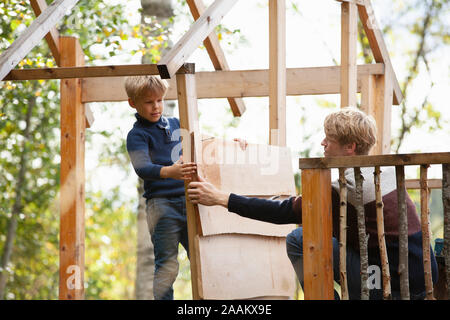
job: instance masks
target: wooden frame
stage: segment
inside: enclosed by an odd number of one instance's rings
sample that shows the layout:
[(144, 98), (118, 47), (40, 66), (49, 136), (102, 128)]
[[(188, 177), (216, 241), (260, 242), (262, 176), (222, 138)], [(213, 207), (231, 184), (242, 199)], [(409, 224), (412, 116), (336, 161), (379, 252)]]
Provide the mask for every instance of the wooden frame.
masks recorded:
[[(62, 79), (61, 84), (61, 182), (60, 299), (84, 299), (84, 136), (92, 114), (84, 103), (94, 101), (125, 101), (123, 93), (106, 98), (100, 94), (99, 78), (106, 85), (123, 86), (123, 76), (151, 74), (158, 74), (163, 78), (173, 78), (176, 74), (176, 82), (172, 86), (175, 90), (168, 93), (168, 99), (178, 99), (180, 104), (180, 124), (189, 133), (198, 132), (197, 98), (224, 98), (229, 99), (234, 115), (238, 116), (245, 110), (239, 99), (248, 96), (270, 96), (270, 128), (283, 131), (276, 139), (271, 137), (270, 144), (285, 145), (285, 95), (341, 93), (341, 105), (353, 104), (357, 92), (362, 91), (363, 105), (376, 118), (379, 129), (383, 134), (377, 153), (389, 152), (388, 143), (390, 136), (390, 116), (392, 103), (399, 104), (403, 98), (381, 33), (376, 23), (371, 5), (369, 0), (341, 0), (343, 16), (342, 51), (342, 62), (340, 67), (285, 69), (285, 0), (269, 0), (270, 34), (270, 64), (268, 70), (253, 70), (227, 71), (228, 67), (213, 30), (238, 0), (217, 0), (202, 13), (203, 9), (201, 0), (187, 0), (196, 21), (182, 38), (162, 59), (157, 65), (135, 65), (83, 67), (83, 54), (77, 39), (69, 37), (59, 37), (54, 25), (78, 0), (57, 0), (47, 8), (44, 0), (30, 0), (38, 19), (0, 56), (0, 80)], [(331, 251), (330, 193), (326, 192), (330, 182), (329, 165), (348, 165), (348, 161), (367, 164), (365, 159), (345, 159), (328, 159), (329, 163), (318, 162), (312, 159), (310, 165), (319, 165), (319, 169), (307, 169), (308, 163), (304, 164), (304, 193), (316, 196), (311, 203), (304, 202), (305, 262), (305, 272), (316, 275), (316, 279), (305, 277), (305, 298), (333, 298)], [(45, 36), (59, 68), (12, 70), (17, 63)], [(192, 205), (187, 202), (194, 299), (200, 298), (202, 292), (198, 259), (195, 254), (199, 242), (195, 235), (201, 234), (196, 219), (198, 213)], [(357, 66), (355, 49), (355, 10), (356, 6), (377, 64)], [(217, 71), (212, 73), (205, 72), (194, 75), (193, 65), (185, 63), (190, 55), (203, 41)], [(399, 165), (430, 158), (434, 161), (448, 161), (448, 154), (423, 154), (400, 157)], [(313, 228), (323, 223), (326, 229), (324, 234), (315, 233)], [(224, 89), (217, 87), (218, 82), (225, 83)], [(386, 160), (375, 158), (381, 165)], [(185, 155), (187, 160), (195, 155)], [(318, 247), (325, 255), (318, 254)], [(191, 140), (184, 139), (184, 145)]]

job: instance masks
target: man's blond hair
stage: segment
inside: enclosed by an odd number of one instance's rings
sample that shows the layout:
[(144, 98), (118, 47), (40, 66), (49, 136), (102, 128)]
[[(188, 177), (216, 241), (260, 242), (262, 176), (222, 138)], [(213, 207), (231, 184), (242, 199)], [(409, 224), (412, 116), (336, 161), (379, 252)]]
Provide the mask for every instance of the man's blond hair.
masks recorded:
[(159, 76), (144, 75), (146, 76), (131, 76), (126, 78), (125, 83), (125, 89), (129, 98), (133, 101), (137, 102), (136, 101), (143, 96), (144, 92), (149, 91), (155, 94), (159, 94), (164, 97), (166, 93), (168, 88), (168, 84), (166, 80), (162, 80)]
[(356, 108), (352, 107), (346, 107), (330, 114), (326, 117), (324, 122), (325, 134), (330, 137), (337, 140), (342, 145), (355, 142), (356, 146), (355, 153), (359, 155), (367, 155), (372, 147), (375, 145), (377, 132), (375, 119)]

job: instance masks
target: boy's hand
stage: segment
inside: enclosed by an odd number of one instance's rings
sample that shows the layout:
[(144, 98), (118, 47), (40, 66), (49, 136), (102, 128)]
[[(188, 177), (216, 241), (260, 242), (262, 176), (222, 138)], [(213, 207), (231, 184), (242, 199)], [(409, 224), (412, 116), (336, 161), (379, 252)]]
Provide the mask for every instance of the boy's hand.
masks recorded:
[(197, 170), (196, 163), (191, 162), (187, 163), (183, 163), (182, 156), (180, 156), (180, 159), (171, 166), (167, 166), (162, 168), (160, 172), (161, 179), (162, 178), (170, 178), (180, 180), (191, 180), (191, 176), (192, 174), (196, 174)]
[(248, 144), (246, 140), (245, 139), (235, 138), (234, 137), (233, 141), (239, 142), (240, 147), (243, 151), (244, 150), (247, 148)]

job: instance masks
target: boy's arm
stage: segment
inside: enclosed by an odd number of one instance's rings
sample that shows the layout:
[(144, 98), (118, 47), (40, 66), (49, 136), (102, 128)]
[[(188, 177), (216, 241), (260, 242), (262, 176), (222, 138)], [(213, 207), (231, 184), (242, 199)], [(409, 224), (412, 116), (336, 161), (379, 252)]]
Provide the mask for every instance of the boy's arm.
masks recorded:
[(156, 180), (169, 178), (176, 179), (186, 179), (185, 176), (194, 173), (196, 169), (196, 165), (193, 163), (183, 163), (181, 157), (177, 162), (170, 166), (165, 166), (153, 163), (150, 156), (149, 151), (148, 142), (145, 137), (144, 137), (138, 133), (130, 133), (127, 138), (127, 148), (132, 164), (137, 175), (144, 180)]
[(148, 142), (144, 136), (138, 133), (130, 132), (127, 137), (127, 149), (131, 162), (136, 173), (139, 177), (145, 180), (155, 180), (160, 179), (160, 171), (163, 166), (158, 164), (154, 164), (151, 159), (149, 152)]

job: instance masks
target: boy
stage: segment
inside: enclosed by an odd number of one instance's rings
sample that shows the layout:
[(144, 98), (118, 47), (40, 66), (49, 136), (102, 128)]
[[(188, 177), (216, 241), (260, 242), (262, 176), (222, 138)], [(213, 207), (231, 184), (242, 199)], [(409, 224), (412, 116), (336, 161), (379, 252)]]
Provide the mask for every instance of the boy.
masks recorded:
[[(230, 211), (245, 217), (278, 224), (302, 223), (302, 200), (300, 196), (283, 201), (278, 201), (246, 197), (220, 191), (200, 177), (198, 182), (190, 182), (187, 194), (192, 202), (207, 205), (222, 205)], [(325, 137), (321, 144), (324, 148), (325, 157), (342, 156), (367, 155), (376, 141), (376, 127), (373, 119), (355, 108), (344, 108), (327, 116), (324, 123)], [(383, 169), (381, 176), (384, 222), (392, 289), (392, 298), (399, 299), (400, 295), (398, 267), (398, 222), (396, 180), (395, 171), (388, 167)], [(358, 234), (355, 204), (355, 186), (352, 169), (347, 169), (346, 174), (348, 192), (347, 219), (348, 224), (347, 268), (349, 299), (360, 299), (360, 264)], [(423, 262), (422, 261), (422, 236), (419, 219), (413, 201), (407, 195), (408, 235), (410, 299), (423, 299), (425, 295)], [(369, 265), (381, 266), (377, 238), (376, 215), (373, 180), (373, 168), (361, 168), (364, 179), (363, 187), (366, 229), (370, 236), (368, 244)], [(286, 239), (287, 253), (303, 287), (303, 231), (301, 227), (291, 232)], [(332, 185), (333, 247), (333, 260), (334, 278), (338, 283), (340, 279), (339, 272), (339, 185), (336, 180)], [(430, 250), (433, 282), (437, 282), (437, 265), (433, 250)], [(382, 299), (382, 288), (370, 289), (370, 299)]]
[[(181, 152), (179, 135), (173, 135), (174, 131), (181, 129), (178, 118), (162, 116), (164, 109), (163, 100), (168, 88), (167, 82), (155, 76), (133, 76), (126, 79), (125, 84), (129, 105), (137, 111), (135, 115), (137, 120), (127, 136), (127, 149), (133, 166), (138, 176), (144, 180), (144, 196), (146, 200), (147, 223), (154, 247), (155, 265), (155, 272), (153, 290), (155, 300), (173, 300), (173, 285), (178, 273), (178, 263), (177, 259), (179, 242), (183, 245), (189, 255), (185, 200), (184, 181), (186, 176), (195, 171), (195, 164), (182, 162)], [(178, 153), (176, 148), (180, 149)]]

